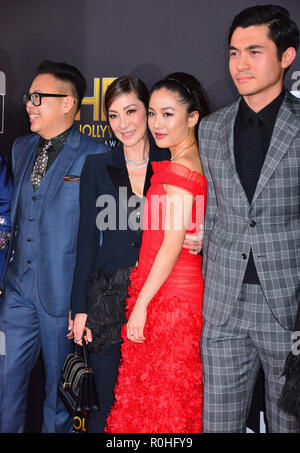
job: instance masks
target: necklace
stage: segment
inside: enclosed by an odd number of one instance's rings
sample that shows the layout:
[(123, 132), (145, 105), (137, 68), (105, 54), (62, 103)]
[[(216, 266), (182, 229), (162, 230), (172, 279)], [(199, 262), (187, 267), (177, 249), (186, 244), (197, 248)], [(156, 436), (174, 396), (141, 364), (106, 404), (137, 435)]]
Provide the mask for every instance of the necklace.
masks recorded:
[(138, 162), (136, 162), (129, 159), (125, 156), (125, 159), (126, 163), (127, 163), (134, 168), (139, 169), (141, 169), (147, 166), (149, 161), (149, 155), (144, 161)]
[(148, 159), (148, 155), (144, 160), (140, 161), (135, 161), (129, 158), (125, 155), (125, 161), (128, 162), (135, 163), (133, 164), (139, 165), (145, 163)]
[(170, 161), (173, 161), (177, 159), (182, 156), (187, 149), (193, 146), (196, 142), (194, 141), (192, 144), (184, 148), (181, 152), (174, 156), (170, 158)]
[(126, 156), (125, 152), (124, 151), (125, 162), (127, 163), (134, 168), (139, 169), (145, 168), (148, 164), (149, 160), (149, 151), (146, 158), (141, 161), (135, 161)]

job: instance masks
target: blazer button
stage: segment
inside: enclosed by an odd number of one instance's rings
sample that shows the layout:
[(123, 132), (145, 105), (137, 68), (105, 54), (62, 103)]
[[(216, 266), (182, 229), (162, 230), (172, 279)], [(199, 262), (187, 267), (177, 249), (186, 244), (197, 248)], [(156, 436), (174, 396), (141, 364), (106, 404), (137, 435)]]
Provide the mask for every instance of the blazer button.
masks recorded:
[(130, 244), (132, 245), (131, 246), (135, 248), (138, 248), (139, 246), (139, 244), (135, 242)]
[(256, 224), (256, 223), (253, 219), (250, 223), (250, 227), (254, 227)]
[(244, 260), (247, 259), (247, 255), (244, 253), (243, 252), (242, 257)]

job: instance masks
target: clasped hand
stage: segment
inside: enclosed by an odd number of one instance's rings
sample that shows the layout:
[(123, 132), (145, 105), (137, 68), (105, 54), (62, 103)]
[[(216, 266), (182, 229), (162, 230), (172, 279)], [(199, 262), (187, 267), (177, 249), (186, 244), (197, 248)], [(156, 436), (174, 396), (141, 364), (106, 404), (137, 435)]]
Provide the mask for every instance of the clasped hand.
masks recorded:
[(201, 252), (204, 232), (204, 227), (202, 223), (199, 227), (199, 231), (197, 235), (193, 234), (193, 235), (186, 233), (183, 245), (183, 248), (188, 249), (190, 254), (196, 255)]
[(70, 339), (74, 338), (74, 342), (82, 346), (82, 338), (84, 338), (86, 343), (91, 342), (92, 342), (92, 334), (90, 329), (85, 326), (87, 317), (87, 314), (83, 313), (79, 313), (75, 315), (74, 322), (71, 318), (71, 313), (69, 313), (69, 324), (68, 328), (69, 332), (67, 335), (67, 338)]

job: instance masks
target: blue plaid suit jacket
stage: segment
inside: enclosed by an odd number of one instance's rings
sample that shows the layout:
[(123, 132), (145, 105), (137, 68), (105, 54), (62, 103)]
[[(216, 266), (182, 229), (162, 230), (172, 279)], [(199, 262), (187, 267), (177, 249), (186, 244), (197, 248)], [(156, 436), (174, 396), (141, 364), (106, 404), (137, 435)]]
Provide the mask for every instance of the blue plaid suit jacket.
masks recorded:
[[(97, 140), (79, 133), (74, 126), (60, 155), (60, 164), (52, 177), (49, 189), (43, 202), (38, 235), (34, 240), (38, 242), (38, 273), (37, 277), (39, 293), (41, 302), (47, 312), (56, 317), (67, 316), (70, 310), (71, 292), (77, 247), (77, 237), (80, 213), (79, 198), (79, 188), (81, 171), (87, 155), (106, 152), (110, 149)], [(39, 142), (39, 135), (31, 134), (19, 138), (14, 142), (12, 150), (12, 167), (14, 179), (14, 187), (11, 205), (12, 238), (8, 252), (8, 256), (2, 278), (5, 287), (5, 278), (7, 269), (14, 254), (15, 240), (17, 233), (17, 211), (19, 198), (26, 169)]]

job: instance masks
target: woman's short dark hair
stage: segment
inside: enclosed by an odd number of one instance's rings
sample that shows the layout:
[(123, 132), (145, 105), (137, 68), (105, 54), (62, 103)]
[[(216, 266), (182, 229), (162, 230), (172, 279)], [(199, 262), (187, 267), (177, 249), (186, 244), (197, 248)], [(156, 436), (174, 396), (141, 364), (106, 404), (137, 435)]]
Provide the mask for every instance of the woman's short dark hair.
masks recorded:
[(126, 76), (121, 76), (113, 81), (108, 87), (105, 96), (104, 104), (107, 115), (110, 105), (121, 95), (127, 93), (134, 92), (139, 100), (144, 104), (144, 105), (147, 112), (149, 100), (149, 92), (146, 86), (142, 80), (138, 78), (134, 77)]
[(287, 48), (292, 47), (297, 51), (299, 44), (299, 30), (295, 22), (290, 19), (289, 12), (283, 7), (275, 5), (263, 5), (259, 6), (255, 6), (245, 9), (235, 16), (229, 30), (228, 39), (228, 44), (230, 45), (233, 32), (239, 27), (246, 28), (255, 25), (267, 25), (269, 28), (269, 38), (277, 45), (277, 53), (279, 61), (281, 61), (282, 55)]
[(54, 62), (49, 60), (45, 60), (40, 63), (37, 69), (37, 75), (42, 74), (51, 74), (59, 80), (70, 83), (72, 91), (78, 102), (77, 112), (80, 109), (82, 101), (86, 91), (86, 81), (84, 77), (79, 70), (75, 67), (65, 63), (61, 62)]
[(198, 129), (201, 119), (210, 113), (208, 97), (200, 82), (192, 75), (181, 72), (176, 72), (170, 74), (164, 79), (155, 83), (152, 88), (150, 94), (157, 90), (164, 88), (178, 95), (179, 103), (186, 104), (187, 112), (190, 113), (194, 111), (199, 112), (199, 119), (195, 127), (195, 134), (196, 140), (198, 135)]

